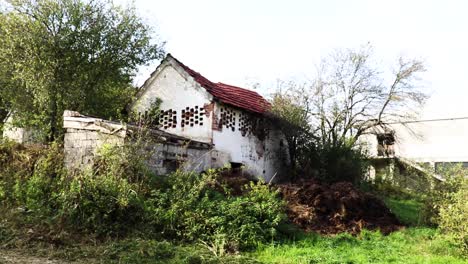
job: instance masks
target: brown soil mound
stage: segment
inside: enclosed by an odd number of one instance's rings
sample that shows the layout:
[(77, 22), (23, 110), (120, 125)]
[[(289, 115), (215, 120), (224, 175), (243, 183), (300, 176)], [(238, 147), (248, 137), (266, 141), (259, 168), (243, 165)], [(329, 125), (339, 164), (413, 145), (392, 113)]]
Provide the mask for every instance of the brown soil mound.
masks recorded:
[(401, 228), (402, 226), (395, 216), (385, 205), (381, 200), (370, 194), (364, 193), (354, 188), (352, 184), (347, 182), (341, 182), (330, 185), (321, 184), (313, 180), (308, 180), (293, 184), (284, 184), (278, 185), (283, 196), (287, 203), (287, 213), (290, 221), (307, 231), (314, 231), (323, 234), (334, 234), (342, 232), (348, 232), (354, 234), (358, 234), (363, 228), (372, 230), (379, 229), (381, 232), (386, 234)]

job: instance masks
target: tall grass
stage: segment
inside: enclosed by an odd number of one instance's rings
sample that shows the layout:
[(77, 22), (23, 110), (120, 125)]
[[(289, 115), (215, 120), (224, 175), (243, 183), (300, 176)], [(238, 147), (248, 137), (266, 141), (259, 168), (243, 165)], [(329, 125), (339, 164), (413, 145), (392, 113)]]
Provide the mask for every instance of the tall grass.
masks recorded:
[(456, 248), (435, 229), (422, 227), (413, 227), (401, 231), (395, 232), (387, 236), (385, 236), (378, 232), (363, 231), (357, 238), (347, 234), (342, 234), (332, 237), (324, 237), (314, 234), (305, 235), (299, 239), (286, 241), (282, 243), (264, 245), (249, 255), (264, 263), (294, 263), (296, 264), (305, 263), (392, 263), (468, 263), (461, 257), (457, 256)]
[(411, 227), (384, 236), (377, 231), (364, 231), (358, 236), (354, 237), (348, 234), (340, 234), (335, 236), (325, 237), (313, 233), (309, 234), (302, 233), (296, 229), (288, 229), (289, 237), (279, 242), (262, 245), (254, 252), (248, 254), (262, 263), (302, 264), (319, 263), (439, 263), (468, 263), (460, 253), (458, 248), (449, 237), (443, 234), (436, 228), (422, 226), (422, 202), (416, 198), (405, 196), (406, 200), (393, 195), (390, 197), (384, 197), (385, 202), (402, 223)]

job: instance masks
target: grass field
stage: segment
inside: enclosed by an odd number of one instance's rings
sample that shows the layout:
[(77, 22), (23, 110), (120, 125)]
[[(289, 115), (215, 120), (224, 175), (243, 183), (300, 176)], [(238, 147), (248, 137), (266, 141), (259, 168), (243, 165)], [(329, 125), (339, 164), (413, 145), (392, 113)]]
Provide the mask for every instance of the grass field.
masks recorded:
[(342, 234), (331, 237), (325, 237), (314, 234), (304, 234), (298, 233), (295, 238), (288, 239), (280, 243), (260, 246), (258, 250), (249, 255), (262, 263), (391, 263), (468, 263), (468, 260), (462, 258), (448, 239), (435, 228), (420, 226), (421, 219), (420, 215), (422, 204), (416, 200), (402, 200), (395, 198), (386, 198), (384, 203), (396, 214), (400, 221), (409, 227), (386, 236), (379, 232), (365, 231), (356, 237), (346, 234)]
[(421, 227), (412, 227), (401, 231), (395, 232), (387, 236), (383, 236), (378, 232), (374, 232), (366, 231), (356, 238), (346, 234), (339, 235), (332, 237), (321, 237), (317, 235), (309, 234), (295, 240), (286, 241), (275, 245), (270, 245), (262, 246), (255, 252), (250, 255), (259, 261), (266, 263), (385, 263), (468, 263), (460, 257), (457, 257), (455, 249), (449, 242), (434, 229)]

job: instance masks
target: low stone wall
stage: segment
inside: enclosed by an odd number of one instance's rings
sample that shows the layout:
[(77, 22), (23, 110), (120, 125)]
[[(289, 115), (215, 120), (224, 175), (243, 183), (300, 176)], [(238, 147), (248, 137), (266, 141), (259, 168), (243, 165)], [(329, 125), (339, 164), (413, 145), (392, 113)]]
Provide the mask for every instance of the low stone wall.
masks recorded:
[(64, 143), (65, 165), (69, 170), (80, 169), (93, 164), (93, 159), (98, 149), (105, 144), (118, 145), (122, 145), (124, 142), (126, 134), (126, 126), (124, 125), (96, 118), (87, 117), (72, 111), (64, 111), (64, 128), (65, 130)]
[[(97, 150), (105, 144), (118, 145), (123, 145), (126, 140), (130, 140), (129, 134), (131, 134), (132, 127), (127, 125), (96, 118), (84, 116), (76, 112), (69, 111), (65, 111), (64, 116), (65, 140), (64, 139), (65, 159), (65, 165), (70, 170), (82, 169), (92, 166)], [(210, 144), (194, 141), (164, 132), (155, 129), (152, 134), (159, 139), (160, 143), (154, 143), (149, 150), (151, 154), (147, 162), (150, 168), (157, 174), (165, 174), (178, 169), (189, 171), (201, 172), (211, 168), (219, 168), (225, 166), (230, 159), (229, 155), (218, 151), (214, 150)]]
[(65, 164), (67, 168), (80, 168), (88, 165), (92, 165), (92, 162), (97, 150), (105, 144), (118, 145), (123, 145), (124, 141), (124, 138), (117, 135), (111, 135), (100, 132), (83, 129), (74, 129), (70, 128), (66, 130), (64, 142), (65, 160)]

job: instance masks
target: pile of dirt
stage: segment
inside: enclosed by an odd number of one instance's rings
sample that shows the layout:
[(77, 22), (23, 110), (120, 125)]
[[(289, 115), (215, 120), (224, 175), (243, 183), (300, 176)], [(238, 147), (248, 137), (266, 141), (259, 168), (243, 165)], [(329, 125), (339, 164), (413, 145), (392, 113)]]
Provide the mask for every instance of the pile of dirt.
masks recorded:
[(290, 221), (307, 231), (314, 231), (323, 234), (334, 234), (342, 232), (348, 232), (353, 234), (357, 234), (363, 229), (375, 230), (379, 229), (382, 233), (387, 234), (403, 227), (396, 217), (386, 206), (381, 200), (373, 195), (359, 191), (351, 183), (345, 182), (341, 182), (329, 185), (320, 183), (314, 180), (308, 180), (292, 184), (282, 184), (278, 185), (283, 196), (287, 203), (287, 213)]

